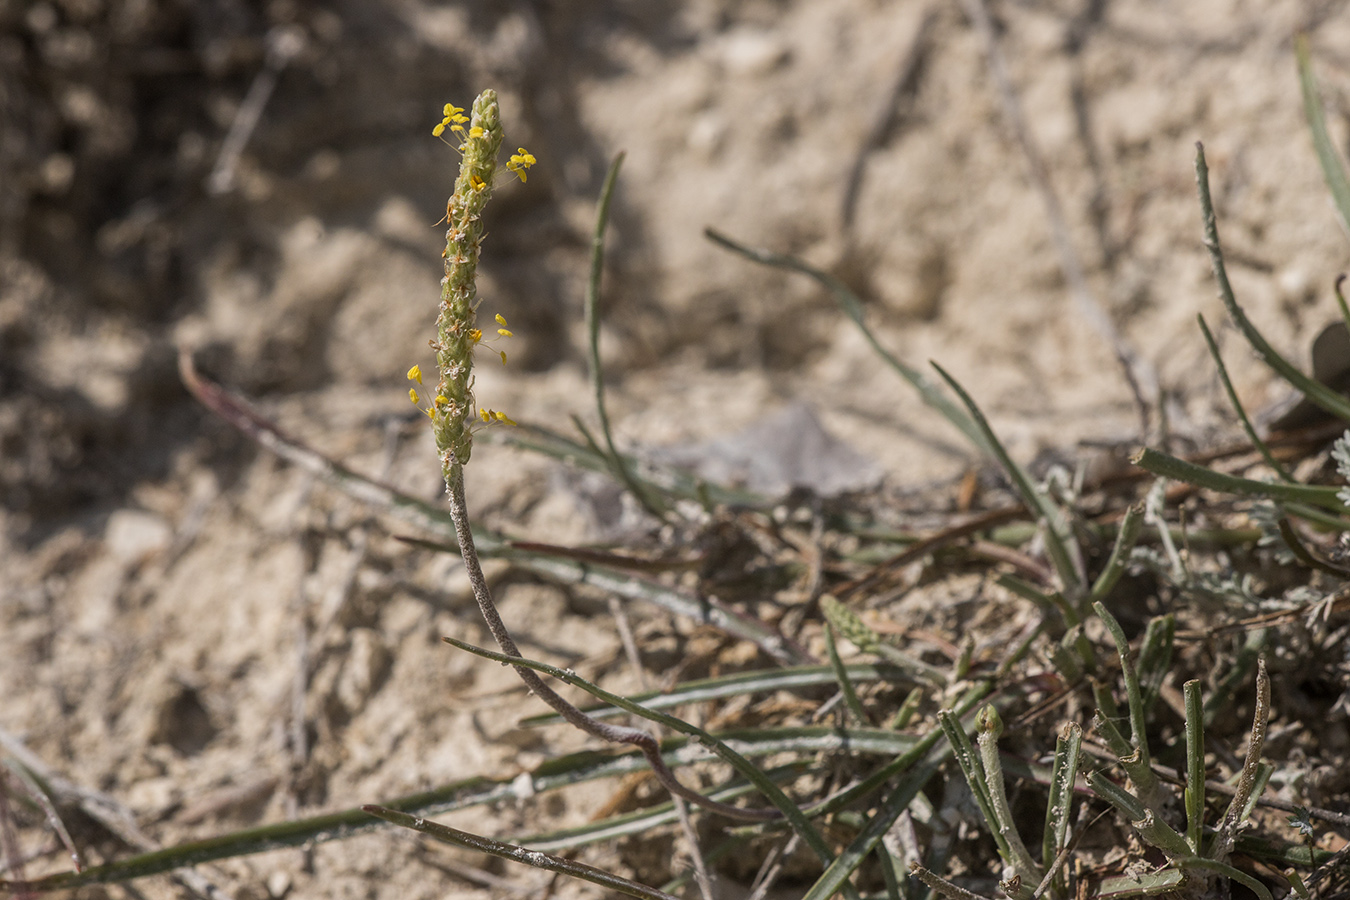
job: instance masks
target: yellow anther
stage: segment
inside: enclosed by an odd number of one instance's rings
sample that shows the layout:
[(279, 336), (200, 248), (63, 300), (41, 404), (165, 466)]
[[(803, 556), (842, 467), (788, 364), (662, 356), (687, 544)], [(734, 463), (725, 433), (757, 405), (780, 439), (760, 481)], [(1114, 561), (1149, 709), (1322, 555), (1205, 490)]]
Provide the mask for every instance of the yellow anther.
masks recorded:
[(479, 343), (482, 339), (482, 333), (481, 329), (475, 328), (470, 330), (469, 334), (471, 341), (475, 344)]
[(507, 363), (507, 356), (505, 351), (498, 351), (501, 358), (501, 361), (504, 367)]
[(503, 315), (499, 313), (495, 315), (495, 320), (499, 325), (504, 327), (508, 327), (508, 324), (506, 320)]
[(422, 383), (422, 374), (419, 365), (414, 365), (407, 371), (407, 378), (420, 384)]
[(497, 331), (500, 336), (507, 337), (512, 337), (513, 333), (509, 330), (504, 328), (499, 328)]
[(409, 389), (409, 395), (411, 402), (415, 405), (419, 404), (420, 400), (418, 393), (415, 389)]

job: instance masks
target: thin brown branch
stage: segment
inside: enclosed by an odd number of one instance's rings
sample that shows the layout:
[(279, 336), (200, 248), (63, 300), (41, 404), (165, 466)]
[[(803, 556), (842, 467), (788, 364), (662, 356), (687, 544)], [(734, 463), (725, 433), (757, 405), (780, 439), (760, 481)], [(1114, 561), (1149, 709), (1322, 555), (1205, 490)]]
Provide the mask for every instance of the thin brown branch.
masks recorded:
[[(782, 817), (778, 810), (749, 810), (712, 800), (682, 784), (663, 761), (657, 740), (650, 734), (639, 729), (602, 722), (589, 716), (563, 698), (544, 682), (536, 672), (523, 666), (512, 667), (530, 690), (571, 725), (592, 736), (608, 742), (632, 745), (641, 751), (658, 779), (672, 794), (709, 811), (741, 821), (763, 821)], [(451, 513), (465, 566), (480, 612), (491, 634), (504, 654), (518, 658), (522, 655), (499, 614), (481, 566), (470, 526), (464, 492), (462, 466), (454, 466), (446, 484)]]

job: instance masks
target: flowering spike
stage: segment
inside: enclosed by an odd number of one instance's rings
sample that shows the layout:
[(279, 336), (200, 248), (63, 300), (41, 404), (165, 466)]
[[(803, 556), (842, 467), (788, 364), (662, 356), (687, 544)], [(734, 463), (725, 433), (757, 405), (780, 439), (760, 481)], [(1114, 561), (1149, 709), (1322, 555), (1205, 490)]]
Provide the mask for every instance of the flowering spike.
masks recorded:
[[(473, 430), (491, 423), (516, 424), (503, 413), (477, 406), (473, 393), (473, 348), (484, 340), (484, 331), (477, 326), (475, 312), (479, 303), (475, 281), (483, 233), (483, 210), (491, 195), (499, 169), (498, 158), (502, 142), (500, 115), (495, 92), (485, 90), (473, 103), (471, 118), (460, 108), (447, 103), (437, 133), (449, 132), (460, 136), (460, 169), (446, 211), (447, 228), (441, 301), (436, 340), (432, 342), (439, 373), (434, 400), (428, 408), (448, 488), (462, 478), (462, 466), (470, 459)], [(524, 170), (536, 162), (533, 156), (520, 147), (505, 167), (524, 179)], [(513, 336), (504, 316), (496, 315), (497, 337)], [(409, 379), (419, 382), (416, 367), (409, 371)], [(503, 365), (507, 354), (497, 351)]]

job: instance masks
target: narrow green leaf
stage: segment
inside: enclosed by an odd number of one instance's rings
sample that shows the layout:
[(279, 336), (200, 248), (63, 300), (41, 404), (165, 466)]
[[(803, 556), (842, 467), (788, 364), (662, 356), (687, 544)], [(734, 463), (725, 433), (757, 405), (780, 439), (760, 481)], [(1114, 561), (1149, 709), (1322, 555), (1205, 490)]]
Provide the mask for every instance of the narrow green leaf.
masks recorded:
[[(844, 849), (806, 893), (801, 900), (826, 900), (845, 888), (850, 877), (863, 862), (950, 754), (951, 745), (942, 742), (943, 730), (934, 728), (908, 751), (849, 790), (841, 793), (827, 803), (811, 809), (812, 814), (823, 814), (827, 808), (835, 808), (871, 795), (876, 788), (904, 772), (898, 783), (890, 792), (856, 838)], [(991, 691), (990, 685), (983, 683), (971, 686), (949, 712), (963, 718)]]
[(587, 881), (618, 892), (645, 900), (679, 900), (672, 895), (585, 864), (455, 829), (420, 816), (415, 816), (388, 808), (373, 805), (361, 808), (369, 815), (393, 824), (419, 832), (444, 843), (466, 848), (540, 869), (554, 872)]
[(606, 407), (604, 383), (599, 346), (600, 318), (598, 310), (601, 278), (603, 273), (604, 238), (611, 203), (625, 153), (619, 152), (611, 165), (601, 191), (592, 243), (590, 269), (585, 300), (585, 317), (587, 325), (590, 375), (602, 434), (611, 471), (649, 513), (658, 519), (665, 519), (668, 509), (657, 492), (651, 491), (641, 483), (615, 446)]
[[(758, 767), (726, 744), (705, 731), (683, 720), (645, 708), (579, 677), (575, 672), (558, 668), (542, 662), (504, 654), (471, 645), (449, 637), (442, 637), (443, 641), (480, 657), (506, 664), (531, 668), (578, 687), (600, 700), (694, 738), (751, 782), (782, 814), (792, 828), (827, 866), (834, 860), (832, 851), (801, 809)], [(856, 897), (856, 891), (850, 886), (842, 886), (846, 897)]]
[(1336, 391), (1306, 376), (1281, 356), (1264, 338), (1252, 324), (1238, 304), (1226, 273), (1209, 186), (1208, 171), (1202, 145), (1197, 142), (1196, 167), (1197, 184), (1204, 226), (1204, 241), (1210, 255), (1212, 267), (1220, 290), (1220, 296), (1230, 316), (1263, 361), (1278, 374), (1315, 404), (1342, 420), (1350, 421), (1350, 401)]
[(1282, 481), (1289, 483), (1296, 483), (1285, 467), (1276, 460), (1267, 444), (1260, 438), (1250, 420), (1233, 386), (1215, 340), (1206, 323), (1202, 314), (1197, 314), (1197, 319), (1226, 393), (1250, 441)]
[(1138, 665), (1138, 675), (1145, 712), (1150, 713), (1170, 669), (1174, 647), (1175, 631), (1175, 614), (1170, 614), (1150, 619), (1140, 649)]
[(1158, 476), (1183, 482), (1214, 491), (1244, 496), (1267, 497), (1283, 501), (1313, 504), (1340, 513), (1346, 513), (1346, 508), (1337, 497), (1337, 487), (1264, 482), (1227, 475), (1146, 447), (1132, 458), (1132, 463)]
[(1006, 786), (997, 743), (1003, 729), (1001, 719), (992, 703), (984, 707), (977, 716), (978, 743), (988, 797), (994, 817), (989, 823), (1001, 848), (1006, 846), (1008, 853), (1004, 860), (1013, 868), (1015, 878), (1028, 885), (1038, 884), (1043, 876), (1043, 870), (1032, 858), (1016, 826), (1007, 796)]
[[(1069, 722), (1062, 728), (1057, 740), (1048, 796), (1042, 846), (1042, 862), (1048, 868), (1068, 843), (1069, 827), (1075, 785), (1081, 762), (1082, 728), (1075, 723)], [(1056, 876), (1056, 884), (1062, 885), (1062, 876)]]
[(1342, 228), (1350, 236), (1350, 181), (1347, 177), (1346, 170), (1327, 129), (1321, 95), (1312, 68), (1307, 35), (1300, 34), (1295, 37), (1295, 49), (1304, 110), (1309, 126), (1315, 150), (1328, 188), (1332, 196)]
[(1106, 626), (1115, 644), (1122, 668), (1122, 677), (1125, 683), (1131, 729), (1132, 765), (1130, 772), (1145, 803), (1151, 806), (1157, 804), (1159, 783), (1151, 769), (1149, 748), (1147, 742), (1147, 722), (1137, 673), (1132, 659), (1128, 642), (1119, 623), (1103, 604), (1097, 603), (1092, 607)]
[(1184, 873), (1176, 869), (1169, 868), (1158, 872), (1122, 875), (1104, 879), (1096, 896), (1097, 900), (1142, 896), (1165, 896), (1182, 888), (1187, 883)]
[[(699, 703), (748, 694), (778, 691), (798, 691), (830, 684), (838, 678), (832, 665), (818, 665), (733, 673), (725, 676), (683, 682), (668, 690), (654, 690), (632, 695), (629, 699), (651, 709), (670, 709), (681, 705)], [(885, 663), (874, 664), (846, 663), (844, 669), (849, 679), (856, 683), (880, 681), (899, 682), (909, 680), (903, 671)], [(595, 718), (602, 719), (626, 715), (622, 709), (610, 706), (583, 707), (585, 713)], [(521, 724), (531, 726), (562, 722), (558, 714), (550, 712), (521, 719)]]
[(983, 445), (1010, 478), (1027, 508), (1037, 512), (1044, 527), (1046, 549), (1059, 576), (1066, 594), (1079, 597), (1084, 588), (1084, 578), (1080, 563), (1071, 549), (1072, 536), (1068, 531), (1062, 511), (1056, 508), (1045, 493), (1035, 488), (1026, 472), (1011, 459), (974, 401), (958, 382), (936, 363), (931, 364), (957, 394), (984, 437)]
[(1187, 842), (1196, 856), (1200, 853), (1203, 828), (1204, 800), (1204, 730), (1200, 683), (1198, 679), (1191, 679), (1183, 685), (1187, 766), (1186, 783), (1184, 791), (1184, 804), (1187, 817)]
[(1273, 896), (1266, 886), (1253, 877), (1227, 864), (1211, 859), (1200, 857), (1189, 857), (1175, 860), (1175, 864), (1184, 869), (1201, 869), (1214, 872), (1239, 883), (1250, 889), (1261, 900), (1273, 900)]
[(794, 257), (748, 247), (710, 228), (705, 230), (705, 236), (715, 243), (752, 261), (765, 265), (799, 272), (810, 277), (829, 291), (841, 309), (854, 323), (872, 348), (888, 365), (917, 390), (925, 403), (938, 412), (960, 431), (979, 449), (989, 451), (984, 437), (969, 416), (947, 398), (940, 389), (915, 369), (906, 364), (883, 347), (866, 324), (861, 299), (840, 280)]
[(854, 719), (865, 726), (868, 722), (867, 716), (856, 690), (838, 653), (834, 636), (834, 627), (827, 623), (824, 634), (828, 658), (843, 696), (845, 704)]
[(1132, 551), (1142, 530), (1144, 510), (1142, 504), (1134, 504), (1127, 509), (1118, 532), (1110, 555), (1100, 574), (1093, 584), (1086, 601), (1088, 609), (1094, 604), (1105, 600), (1124, 573)]

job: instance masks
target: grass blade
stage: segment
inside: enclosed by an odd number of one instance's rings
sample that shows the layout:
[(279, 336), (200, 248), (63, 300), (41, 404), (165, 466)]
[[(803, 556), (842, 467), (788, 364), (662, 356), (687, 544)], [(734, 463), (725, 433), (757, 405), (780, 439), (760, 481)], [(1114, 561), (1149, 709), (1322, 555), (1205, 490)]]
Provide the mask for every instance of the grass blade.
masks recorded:
[(1003, 730), (1001, 718), (991, 703), (985, 706), (977, 716), (978, 741), (987, 791), (994, 815), (989, 827), (996, 830), (1000, 845), (1008, 847), (1009, 855), (1005, 858), (1014, 870), (1014, 877), (1028, 884), (1038, 883), (1043, 875), (1041, 868), (1033, 861), (1016, 826), (1007, 796), (1006, 786), (997, 744)]
[(1047, 804), (1042, 846), (1042, 860), (1048, 868), (1068, 844), (1071, 807), (1074, 796), (1074, 788), (1081, 762), (1082, 728), (1075, 723), (1068, 723), (1059, 733), (1053, 765)]
[(1164, 616), (1154, 618), (1149, 621), (1141, 646), (1137, 670), (1145, 712), (1150, 713), (1170, 669), (1175, 641), (1175, 615), (1170, 613)]
[[(446, 643), (481, 657), (506, 664), (530, 668), (580, 688), (605, 702), (694, 738), (745, 777), (780, 811), (791, 826), (827, 866), (835, 858), (818, 830), (812, 825), (803, 812), (764, 772), (730, 747), (707, 732), (683, 720), (648, 709), (603, 689), (577, 676), (575, 672), (565, 670), (540, 662), (503, 654), (470, 645), (449, 637), (442, 637)], [(856, 897), (856, 892), (850, 888), (845, 891), (847, 896)]]
[[(1109, 557), (1100, 574), (1092, 586), (1086, 602), (1089, 607), (1093, 604), (1104, 601), (1124, 573), (1132, 551), (1142, 530), (1144, 509), (1141, 504), (1135, 504), (1127, 509)], [(1074, 620), (1069, 624), (1077, 624)]]
[(906, 381), (917, 390), (925, 403), (939, 413), (966, 436), (975, 446), (988, 453), (989, 449), (981, 432), (969, 415), (956, 405), (919, 371), (906, 364), (883, 347), (866, 324), (861, 299), (840, 280), (792, 256), (748, 247), (708, 227), (704, 235), (715, 243), (756, 263), (798, 272), (810, 277), (829, 291), (841, 309), (856, 325), (875, 352)]
[(1285, 468), (1274, 457), (1266, 443), (1260, 438), (1250, 420), (1233, 386), (1216, 342), (1205, 321), (1203, 315), (1197, 313), (1197, 320), (1229, 400), (1235, 410), (1250, 441), (1282, 481), (1291, 483), (1295, 481)]
[(1094, 610), (1106, 626), (1115, 644), (1122, 668), (1122, 677), (1125, 683), (1131, 732), (1132, 756), (1130, 774), (1145, 804), (1150, 807), (1159, 805), (1160, 782), (1152, 772), (1150, 753), (1147, 740), (1147, 720), (1139, 680), (1130, 652), (1129, 644), (1119, 623), (1103, 604), (1099, 603), (1094, 606)]
[[(722, 677), (683, 682), (667, 691), (655, 690), (632, 695), (629, 699), (649, 709), (668, 709), (687, 704), (706, 702), (757, 692), (792, 691), (835, 683), (837, 676), (833, 665), (818, 665), (736, 673)], [(884, 664), (848, 663), (843, 666), (849, 679), (855, 683), (881, 681), (896, 682), (909, 680), (899, 668)], [(609, 706), (582, 707), (588, 715), (600, 719), (626, 714), (622, 709)], [(555, 712), (522, 718), (521, 724), (530, 726), (560, 722), (561, 718)]]
[(607, 451), (607, 461), (612, 472), (648, 512), (659, 519), (665, 520), (668, 510), (664, 503), (639, 482), (614, 444), (605, 402), (605, 394), (599, 347), (600, 318), (598, 308), (604, 256), (604, 236), (609, 216), (609, 211), (618, 176), (625, 154), (620, 151), (611, 165), (603, 185), (598, 206), (596, 227), (593, 235), (590, 268), (585, 300), (585, 314), (588, 337), (588, 354), (590, 374), (601, 431)]
[(1187, 842), (1196, 856), (1200, 853), (1204, 811), (1204, 762), (1203, 713), (1199, 679), (1191, 679), (1183, 685), (1187, 766), (1186, 780), (1183, 799), (1187, 818)]
[(1113, 782), (1100, 772), (1092, 772), (1087, 775), (1088, 783), (1095, 793), (1126, 815), (1143, 840), (1159, 849), (1173, 861), (1190, 857), (1190, 852), (1185, 838), (1169, 826), (1149, 807), (1128, 791)]
[[(613, 474), (611, 463), (603, 451), (539, 425), (523, 422), (516, 429), (485, 429), (474, 439), (505, 444), (538, 453), (592, 471)], [(678, 469), (658, 466), (644, 476), (644, 483), (668, 497), (757, 509), (771, 507), (774, 501), (758, 493), (704, 482)], [(620, 453), (626, 466), (631, 468), (637, 461)]]
[[(801, 900), (827, 900), (848, 887), (848, 879), (864, 861), (951, 753), (950, 745), (942, 742), (943, 729), (934, 729), (905, 753), (851, 789), (810, 810), (815, 815), (868, 796), (880, 786), (901, 773), (905, 773), (898, 784), (886, 797), (859, 834), (831, 864)], [(987, 683), (972, 685), (949, 712), (963, 718), (992, 690)]]
[[(638, 577), (631, 573), (546, 553), (520, 548), (494, 535), (496, 546), (489, 543), (479, 548), (481, 557), (506, 559), (528, 570), (565, 584), (586, 584), (604, 592), (626, 598), (646, 600), (668, 611), (717, 628), (741, 639), (753, 642), (771, 657), (788, 664), (817, 663), (807, 651), (764, 622), (736, 611), (711, 598), (696, 598), (652, 580)], [(475, 538), (481, 533), (475, 529)]]
[(1295, 40), (1295, 50), (1304, 110), (1309, 126), (1315, 150), (1328, 188), (1333, 198), (1338, 217), (1344, 231), (1350, 236), (1350, 184), (1344, 166), (1327, 129), (1321, 95), (1311, 65), (1309, 47), (1306, 35), (1299, 34)]
[(416, 816), (379, 806), (369, 805), (361, 808), (369, 815), (385, 821), (426, 835), (444, 843), (469, 849), (537, 868), (584, 880), (621, 893), (646, 900), (680, 900), (674, 896), (582, 863), (465, 832)]
[(828, 657), (846, 706), (853, 718), (858, 722), (864, 725), (868, 724), (868, 719), (857, 692), (848, 674), (845, 666), (837, 650), (833, 625), (826, 624), (824, 635)]
[(1350, 400), (1328, 387), (1305, 375), (1286, 360), (1270, 345), (1252, 324), (1238, 304), (1226, 273), (1209, 186), (1208, 170), (1202, 145), (1198, 141), (1195, 165), (1198, 190), (1204, 225), (1204, 242), (1209, 252), (1213, 271), (1220, 290), (1220, 296), (1230, 316), (1263, 361), (1278, 374), (1315, 404), (1340, 419), (1350, 422)]
[(1035, 511), (1044, 523), (1046, 550), (1059, 576), (1066, 594), (1080, 596), (1084, 586), (1085, 579), (1080, 562), (1070, 548), (1072, 539), (1063, 520), (1063, 515), (1051, 502), (1044, 492), (1036, 489), (1025, 471), (1011, 459), (974, 401), (955, 379), (937, 364), (932, 363), (936, 370), (961, 399), (984, 439), (981, 443), (1006, 472), (1028, 509)]
[(1346, 513), (1346, 507), (1337, 498), (1338, 487), (1264, 482), (1225, 474), (1146, 447), (1130, 460), (1135, 465), (1161, 477), (1184, 482), (1205, 489), (1243, 496), (1266, 497), (1280, 501), (1311, 504), (1340, 513)]
[(1253, 877), (1225, 863), (1212, 859), (1200, 857), (1191, 857), (1174, 861), (1183, 869), (1202, 869), (1214, 872), (1239, 883), (1250, 889), (1260, 900), (1274, 900), (1273, 896), (1266, 886)]

